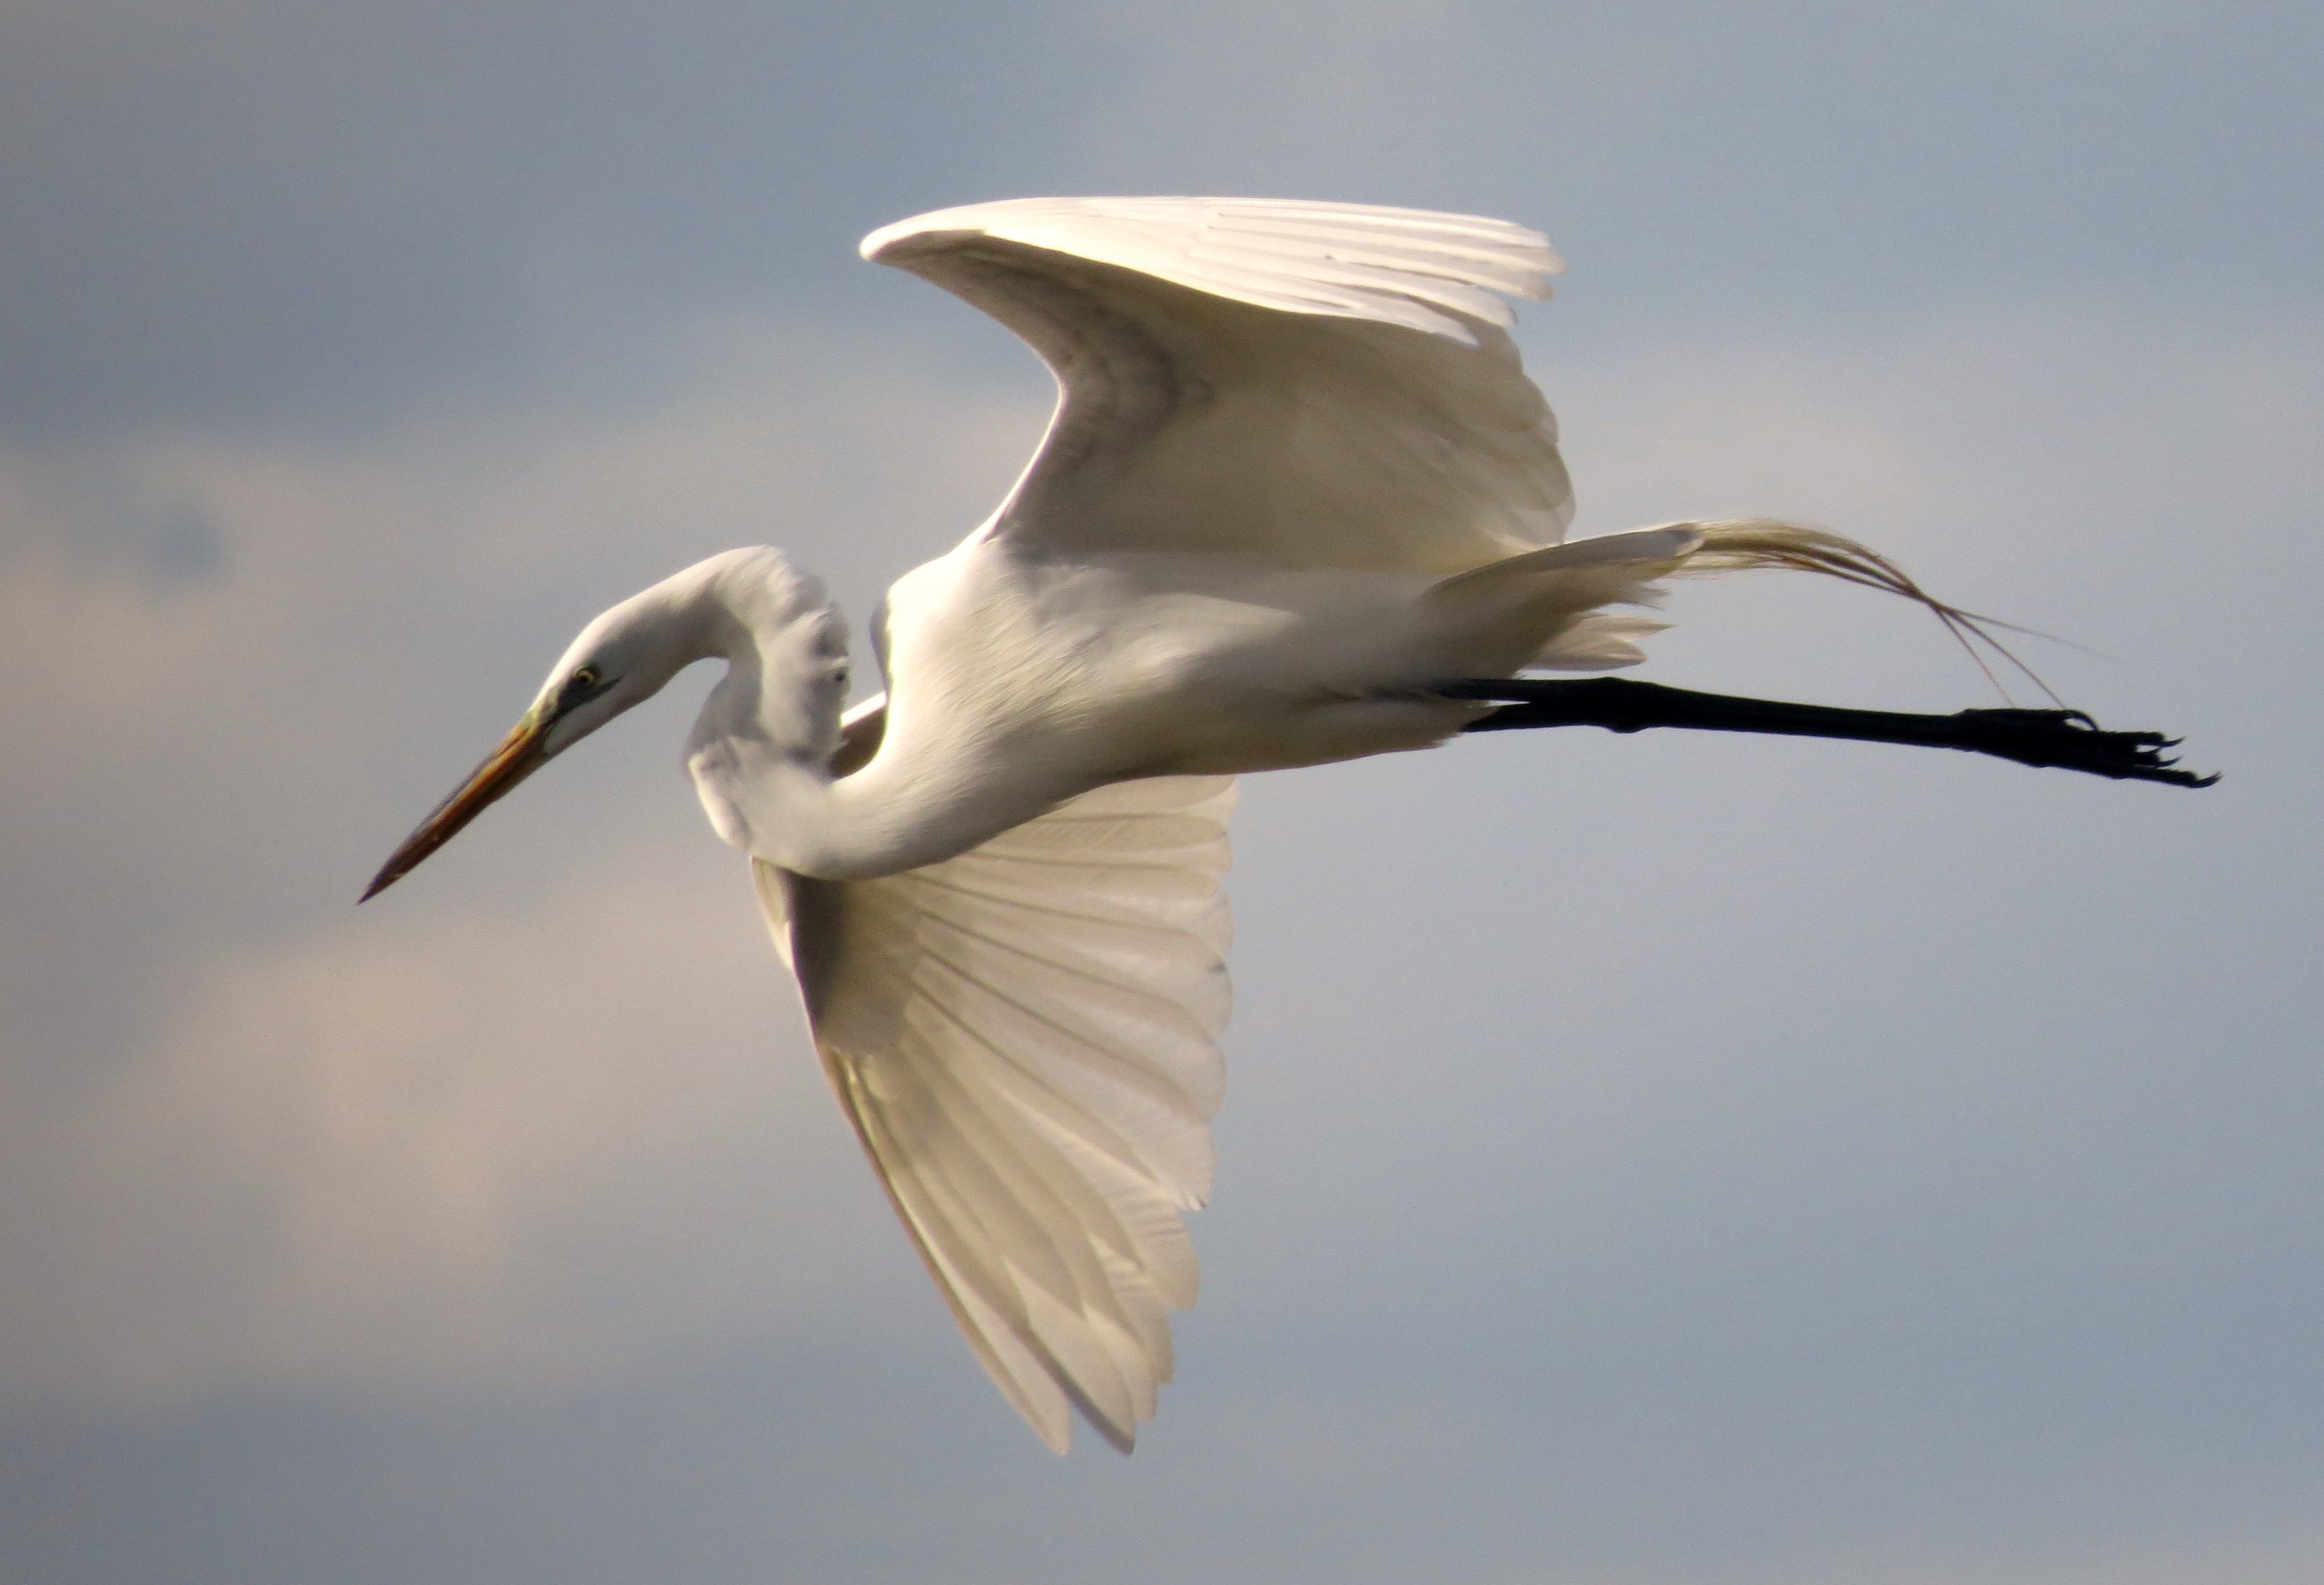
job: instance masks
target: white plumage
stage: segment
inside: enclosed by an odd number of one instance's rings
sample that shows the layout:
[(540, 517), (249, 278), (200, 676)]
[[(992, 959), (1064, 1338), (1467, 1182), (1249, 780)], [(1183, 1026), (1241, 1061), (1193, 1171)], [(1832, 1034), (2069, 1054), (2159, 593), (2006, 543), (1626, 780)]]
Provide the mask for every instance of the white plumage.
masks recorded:
[(1500, 292), (1543, 299), (1561, 264), (1540, 234), (1501, 221), (1349, 206), (1214, 199), (1023, 200), (941, 211), (881, 229), (864, 240), (864, 256), (913, 272), (985, 310), (1027, 340), (1056, 373), (1064, 394), (1041, 448), (987, 530), (1057, 551), (1117, 548), (1259, 556), (1284, 567), (1389, 568), (1444, 574), (1559, 539), (1572, 518), (1572, 494), (1547, 404), (1522, 370)]
[(1207, 1194), (1227, 994), (1226, 825), (1235, 774), (1430, 745), (1550, 685), (1493, 686), (1524, 668), (1628, 665), (1655, 622), (1619, 610), (1683, 567), (1799, 567), (1923, 596), (1886, 561), (1840, 538), (1765, 521), (1674, 524), (1561, 545), (1572, 505), (1549, 409), (1519, 365), (1504, 297), (1544, 298), (1560, 263), (1539, 234), (1497, 220), (1355, 206), (1204, 198), (1038, 199), (943, 210), (874, 232), (862, 251), (959, 294), (1023, 336), (1057, 374), (1062, 400), (1041, 447), (995, 515), (954, 550), (899, 579), (883, 607), (888, 693), (848, 714), (845, 631), (820, 586), (765, 547), (716, 556), (605, 612), (571, 644), (514, 733), (381, 870), (374, 893), (405, 872), (531, 770), (704, 659), (726, 664), (688, 741), (687, 766), (715, 829), (746, 852), (835, 1092), (973, 1350), (1009, 1400), (1054, 1448), (1066, 1447), (1071, 1405), (1126, 1451), (1172, 1368), (1167, 1311), (1194, 1302), (1197, 1267), (1180, 1217)]
[(1231, 929), (1222, 886), (1234, 784), (1226, 779), (1165, 778), (1102, 787), (954, 859), (866, 882), (819, 882), (759, 862), (758, 885), (779, 945), (796, 972), (829, 1081), (976, 1354), (1009, 1399), (1054, 1449), (1067, 1447), (1069, 1400), (1125, 1451), (1172, 1370), (1166, 1309), (1192, 1305), (1199, 1276), (1180, 1213), (1204, 1203), (1213, 1166), (1208, 1124), (1223, 1092), (1218, 1042), (1230, 1006), (1224, 956)]

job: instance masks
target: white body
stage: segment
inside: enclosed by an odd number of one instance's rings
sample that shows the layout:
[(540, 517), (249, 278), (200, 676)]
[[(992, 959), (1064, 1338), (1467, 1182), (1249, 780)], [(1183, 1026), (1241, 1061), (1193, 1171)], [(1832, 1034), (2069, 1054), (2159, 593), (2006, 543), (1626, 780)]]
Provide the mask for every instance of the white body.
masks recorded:
[(818, 586), (766, 548), (717, 556), (606, 612), (576, 639), (517, 731), (374, 880), (386, 886), (533, 768), (706, 659), (727, 663), (687, 744), (687, 766), (719, 834), (750, 854), (778, 944), (794, 968), (833, 1087), (979, 1359), (1043, 1438), (1063, 1451), (1074, 1406), (1125, 1451), (1171, 1368), (1166, 1309), (1193, 1303), (1196, 1271), (1180, 1217), (1207, 1194), (1226, 1006), (1225, 823), (1236, 774), (1426, 746), (1482, 713), (1431, 689), (1535, 666), (1592, 668), (1629, 663), (1652, 621), (1609, 611), (1683, 566), (1802, 565), (1879, 583), (1893, 570), (1841, 542), (1770, 524), (1674, 524), (1564, 546), (1571, 498), (1548, 408), (1518, 364), (1502, 295), (1542, 297), (1558, 263), (1539, 235), (1499, 221), (1352, 207), (1207, 199), (1035, 200), (938, 213), (873, 234), (863, 251), (943, 284), (1024, 335), (1058, 374), (1063, 397), (1045, 444), (997, 514), (957, 549), (899, 579), (884, 608), (886, 695), (840, 718), (848, 682), (844, 630)]
[[(888, 706), (871, 762), (831, 784), (791, 720), (760, 722), (770, 691), (742, 681), (720, 693), (697, 729), (688, 760), (714, 822), (729, 841), (787, 869), (827, 879), (872, 878), (946, 858), (1089, 788), (1130, 778), (1261, 770), (1421, 746), (1460, 730), (1480, 708), (1425, 696), (1430, 685), (1540, 664), (1607, 665), (1638, 658), (1624, 638), (1653, 623), (1590, 613), (1676, 566), (1700, 541), (1683, 525), (1553, 552), (1572, 510), (1552, 418), (1508, 339), (1501, 290), (1539, 296), (1558, 263), (1537, 235), (1501, 222), (1337, 206), (1150, 199), (1037, 200), (938, 213), (873, 234), (864, 253), (928, 275), (1024, 333), (1057, 371), (1065, 396), (1042, 450), (993, 519), (951, 554), (899, 579), (886, 602)], [(720, 576), (729, 604), (752, 599), (742, 562)], [(752, 642), (774, 637), (762, 613)]]
[[(792, 871), (834, 880), (878, 876), (945, 859), (1095, 786), (1144, 777), (1249, 772), (1321, 763), (1434, 744), (1477, 718), (1483, 706), (1427, 695), (1429, 686), (1461, 677), (1508, 676), (1532, 660), (1571, 609), (1575, 585), (1596, 594), (1600, 580), (1536, 576), (1431, 596), (1441, 579), (1413, 572), (1282, 568), (1249, 557), (1111, 551), (1070, 563), (1026, 557), (1002, 539), (981, 536), (899, 579), (888, 596), (890, 685), (877, 752), (862, 769), (833, 784), (832, 819), (816, 819), (800, 807), (799, 788), (767, 768), (777, 741), (742, 712), (756, 701), (739, 687), (703, 717), (691, 764), (715, 825), (733, 843)], [(1651, 573), (1693, 541), (1656, 532)], [(1642, 568), (1625, 563), (1621, 583), (1633, 589)]]

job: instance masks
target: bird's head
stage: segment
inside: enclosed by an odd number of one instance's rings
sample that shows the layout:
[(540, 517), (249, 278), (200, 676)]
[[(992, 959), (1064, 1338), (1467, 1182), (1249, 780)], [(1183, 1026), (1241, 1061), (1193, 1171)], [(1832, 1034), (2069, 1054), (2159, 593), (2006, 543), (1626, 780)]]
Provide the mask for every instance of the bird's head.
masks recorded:
[(820, 586), (793, 572), (780, 554), (762, 547), (713, 557), (613, 607), (587, 623), (551, 669), (533, 702), (507, 736), (390, 857), (362, 896), (366, 900), (415, 867), (544, 763), (659, 691), (678, 672), (697, 660), (743, 652), (767, 616), (768, 593), (798, 589), (823, 606)]

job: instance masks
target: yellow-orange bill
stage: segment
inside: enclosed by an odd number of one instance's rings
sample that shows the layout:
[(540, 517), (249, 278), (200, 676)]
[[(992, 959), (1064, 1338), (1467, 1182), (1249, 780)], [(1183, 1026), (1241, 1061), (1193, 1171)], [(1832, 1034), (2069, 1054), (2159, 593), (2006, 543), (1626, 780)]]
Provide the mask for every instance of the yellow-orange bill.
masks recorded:
[(507, 793), (540, 764), (548, 721), (545, 714), (529, 716), (514, 729), (466, 781), (432, 813), (391, 856), (357, 900), (367, 900), (404, 875), (446, 843), (493, 801)]

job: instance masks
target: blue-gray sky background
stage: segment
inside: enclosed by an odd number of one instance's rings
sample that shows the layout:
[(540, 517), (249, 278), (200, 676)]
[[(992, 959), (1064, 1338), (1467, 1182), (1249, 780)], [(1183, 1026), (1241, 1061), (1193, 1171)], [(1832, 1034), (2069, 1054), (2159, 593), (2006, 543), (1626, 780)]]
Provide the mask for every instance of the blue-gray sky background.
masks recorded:
[[(1459, 1580), (1628, 1585), (2287, 1585), (2324, 1576), (2324, 993), (2319, 987), (2318, 512), (2324, 438), (2324, 22), (2313, 6), (2157, 4), (862, 5), (10, 0), (0, 5), (0, 1578), (27, 1585)], [(2061, 693), (2114, 724), (2171, 726), (2228, 780), (2202, 797), (1869, 747), (1552, 733), (1249, 782), (1237, 831), (1238, 1004), (1202, 1306), (1180, 1323), (1180, 1378), (1135, 1458), (1041, 1451), (972, 1364), (822, 1088), (736, 859), (707, 833), (675, 762), (697, 679), (541, 777), (378, 904), (348, 906), (376, 862), (512, 720), (572, 631), (603, 605), (715, 548), (766, 540), (825, 572), (859, 621), (887, 580), (978, 521), (1039, 433), (1048, 381), (1005, 333), (922, 284), (854, 259), (861, 233), (914, 210), (988, 197), (1204, 190), (1390, 202), (1507, 215), (1548, 230), (1572, 268), (1519, 337), (1564, 422), (1587, 533), (1674, 517), (1762, 511), (1831, 523), (1895, 553), (1946, 596), (2089, 645), (2027, 651)], [(1686, 588), (1645, 676), (1738, 691), (1923, 709), (1986, 702), (1985, 683), (1925, 619), (1867, 594), (1764, 580)]]

